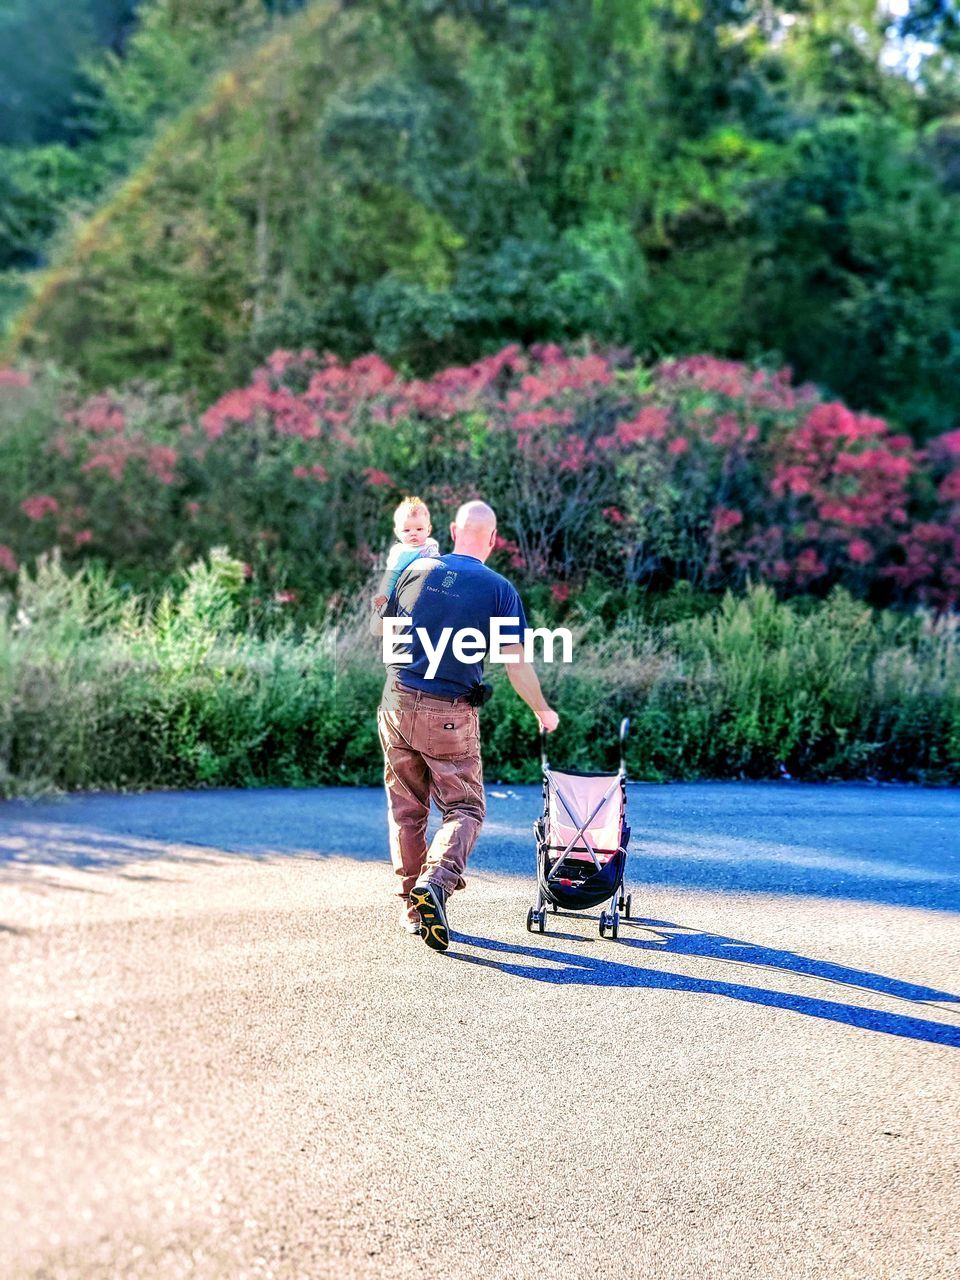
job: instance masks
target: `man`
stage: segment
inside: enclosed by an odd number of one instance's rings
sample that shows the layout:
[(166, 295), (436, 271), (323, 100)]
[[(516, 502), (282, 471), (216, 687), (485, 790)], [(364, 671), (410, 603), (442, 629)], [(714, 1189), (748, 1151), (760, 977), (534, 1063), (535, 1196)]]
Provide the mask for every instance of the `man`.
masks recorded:
[[(445, 952), (450, 942), (445, 906), (450, 893), (465, 886), (463, 873), (485, 816), (479, 733), (479, 702), (482, 695), (483, 650), (490, 647), (492, 618), (516, 619), (516, 625), (501, 624), (502, 634), (522, 636), (527, 625), (521, 600), (513, 584), (484, 565), (496, 542), (496, 516), (486, 503), (475, 501), (463, 504), (450, 528), (455, 550), (439, 559), (417, 559), (401, 574), (381, 616), (375, 614), (370, 630), (380, 636), (384, 617), (409, 618), (409, 662), (390, 666), (377, 718), (384, 756), (391, 857), (403, 902), (401, 925), (436, 950)], [(529, 705), (545, 731), (554, 731), (560, 718), (544, 699), (534, 667), (524, 660), (522, 643), (501, 645), (501, 653), (517, 658), (505, 666), (514, 691)], [(430, 675), (430, 653), (435, 655), (447, 628), (454, 634), (469, 627), (480, 633), (477, 660), (464, 662), (449, 641)], [(437, 804), (444, 821), (427, 848), (426, 834), (431, 795)], [(426, 633), (427, 647), (417, 633)]]

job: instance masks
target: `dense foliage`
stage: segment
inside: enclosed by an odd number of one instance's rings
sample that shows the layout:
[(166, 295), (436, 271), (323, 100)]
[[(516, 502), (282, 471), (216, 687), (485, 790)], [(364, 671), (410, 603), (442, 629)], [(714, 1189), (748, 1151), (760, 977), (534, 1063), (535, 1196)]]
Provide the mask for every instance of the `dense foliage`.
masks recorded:
[(196, 97), (210, 73), (267, 31), (274, 17), (301, 7), (302, 0), (106, 0), (86, 0), (66, 6), (55, 0), (14, 0), (0, 17), (0, 317), (25, 294), (28, 270), (47, 263), (55, 233), (69, 217), (88, 210), (114, 181), (144, 157), (159, 123), (177, 114)]
[[(680, 0), (363, 0), (345, 6), (326, 0), (278, 23), (259, 0), (150, 0), (124, 56), (101, 68), (91, 141), (81, 157), (24, 153), (0, 166), (29, 232), (18, 251), (14, 231), (0, 232), (10, 266), (34, 261), (70, 191), (87, 200), (144, 154), (130, 176), (66, 241), (14, 331), (19, 350), (52, 355), (100, 387), (144, 375), (208, 395), (236, 385), (275, 346), (334, 350), (346, 360), (369, 350), (421, 374), (495, 350), (506, 342), (563, 341), (583, 336), (627, 345), (650, 357), (695, 351), (787, 362), (858, 408), (882, 412), (920, 441), (955, 426), (960, 402), (960, 135), (955, 122), (960, 96), (951, 60), (956, 31), (943, 7), (914, 4), (903, 29), (931, 46), (892, 43), (874, 0), (713, 0), (697, 6)], [(898, 65), (919, 47), (908, 77)]]
[[(373, 711), (383, 673), (361, 609), (338, 622), (298, 631), (287, 624), (256, 637), (241, 606), (243, 565), (216, 551), (207, 563), (192, 565), (177, 588), (152, 605), (120, 591), (104, 575), (88, 570), (70, 577), (54, 559), (21, 577), (17, 611), (0, 599), (0, 796), (63, 789), (379, 783), (380, 759)], [(575, 633), (575, 663), (544, 669), (545, 688), (563, 714), (553, 745), (558, 758), (580, 768), (611, 767), (619, 716), (632, 715), (627, 764), (632, 777), (651, 779), (710, 777), (882, 778), (960, 783), (960, 641), (955, 618), (876, 614), (840, 590), (811, 610), (778, 603), (769, 589), (756, 587), (740, 600), (728, 596), (717, 610), (655, 628), (638, 616), (623, 613), (613, 629), (582, 608), (570, 620)], [(486, 777), (493, 780), (535, 781), (539, 770), (533, 716), (495, 671), (496, 697), (482, 713)]]
[(645, 366), (623, 352), (568, 351), (549, 344), (527, 352), (514, 345), (469, 366), (447, 368), (428, 380), (404, 379), (377, 355), (350, 362), (277, 350), (251, 380), (198, 413), (183, 397), (146, 391), (86, 396), (47, 378), (0, 371), (0, 573), (57, 546), (69, 561), (94, 556), (142, 584), (161, 582), (210, 548), (227, 542), (248, 564), (251, 594), (281, 602), (325, 602), (331, 591), (350, 592), (365, 580), (388, 546), (392, 510), (401, 495), (416, 491), (428, 500), (442, 545), (457, 503), (480, 494), (500, 511), (498, 564), (526, 583), (546, 584), (559, 602), (594, 579), (621, 593), (663, 589), (679, 579), (709, 593), (763, 579), (783, 594), (825, 593), (836, 584), (877, 603), (919, 600), (945, 609), (960, 602), (960, 432), (947, 433), (920, 449), (878, 417), (852, 411), (789, 374), (703, 356)]
[(88, 86), (86, 64), (101, 49), (109, 48), (121, 53), (137, 7), (137, 0), (75, 0), (65, 5), (59, 0), (5, 0), (0, 9), (0, 146), (54, 143), (75, 144), (83, 138), (83, 125), (77, 114), (77, 97)]

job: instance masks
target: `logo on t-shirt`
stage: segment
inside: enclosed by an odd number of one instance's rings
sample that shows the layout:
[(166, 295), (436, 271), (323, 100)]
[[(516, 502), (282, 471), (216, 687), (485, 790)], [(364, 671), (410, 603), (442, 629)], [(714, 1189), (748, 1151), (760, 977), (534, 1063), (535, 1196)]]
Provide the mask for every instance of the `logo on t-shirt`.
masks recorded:
[(457, 573), (453, 571), (448, 571), (445, 575), (440, 586), (444, 589), (448, 589), (453, 584), (457, 577)]

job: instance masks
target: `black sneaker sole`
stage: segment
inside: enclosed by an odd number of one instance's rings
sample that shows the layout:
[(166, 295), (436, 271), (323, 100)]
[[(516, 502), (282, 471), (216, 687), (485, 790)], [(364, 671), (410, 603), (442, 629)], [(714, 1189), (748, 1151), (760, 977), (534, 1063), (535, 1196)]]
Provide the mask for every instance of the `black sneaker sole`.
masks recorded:
[(438, 951), (447, 951), (449, 944), (449, 932), (443, 911), (430, 888), (426, 887), (414, 888), (410, 894), (410, 905), (418, 912), (421, 922), (421, 936), (428, 947)]

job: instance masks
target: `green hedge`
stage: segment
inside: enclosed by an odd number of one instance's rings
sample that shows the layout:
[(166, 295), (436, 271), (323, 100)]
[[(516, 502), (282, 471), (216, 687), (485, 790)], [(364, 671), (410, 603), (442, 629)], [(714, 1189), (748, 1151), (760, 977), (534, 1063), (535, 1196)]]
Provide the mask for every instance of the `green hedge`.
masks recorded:
[[(21, 574), (18, 595), (0, 611), (0, 795), (27, 795), (52, 790), (377, 784), (382, 770), (374, 714), (383, 673), (362, 609), (319, 627), (257, 635), (247, 629), (235, 603), (243, 567), (222, 552), (191, 568), (180, 592), (153, 602), (126, 598), (94, 570), (70, 576), (54, 561), (41, 562), (35, 575)], [(574, 664), (542, 669), (544, 686), (562, 717), (550, 754), (572, 768), (610, 767), (615, 761), (617, 724), (624, 713), (634, 721), (627, 757), (632, 778), (657, 780), (714, 777), (878, 778), (949, 784), (960, 781), (960, 639), (956, 617), (875, 612), (838, 590), (825, 602), (780, 603), (767, 588), (754, 588), (742, 597), (727, 596), (714, 611), (659, 624), (631, 614), (612, 627), (599, 616), (573, 613)], [(496, 696), (482, 716), (487, 781), (536, 781), (538, 768), (535, 720), (495, 669)]]

